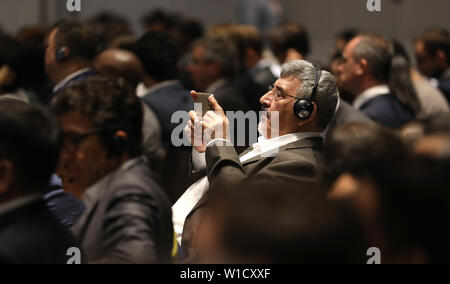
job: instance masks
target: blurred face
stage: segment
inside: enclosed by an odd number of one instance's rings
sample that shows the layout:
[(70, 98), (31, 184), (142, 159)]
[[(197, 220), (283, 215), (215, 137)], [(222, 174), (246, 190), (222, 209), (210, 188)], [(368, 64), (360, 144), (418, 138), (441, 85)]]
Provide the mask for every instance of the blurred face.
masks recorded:
[(414, 46), (414, 49), (418, 68), (420, 72), (424, 75), (428, 77), (438, 77), (437, 64), (438, 64), (437, 59), (432, 56), (426, 49), (425, 45), (423, 41), (417, 41)]
[(46, 40), (45, 63), (45, 71), (48, 77), (56, 84), (55, 79), (54, 79), (57, 72), (56, 67), (57, 63), (55, 57), (56, 46), (55, 41), (55, 37), (57, 30), (58, 29), (53, 29)]
[(101, 179), (113, 169), (110, 161), (107, 157), (107, 151), (101, 142), (98, 133), (92, 124), (91, 119), (78, 112), (72, 111), (59, 117), (58, 120), (63, 133), (64, 141), (64, 146), (60, 156), (60, 160), (58, 172), (62, 175), (67, 175), (64, 179), (71, 180), (75, 184), (77, 188), (85, 189)]
[[(259, 128), (260, 133), (267, 138), (272, 138), (276, 136), (272, 135), (277, 132), (277, 124), (279, 124), (279, 136), (286, 135), (286, 134), (298, 132), (299, 124), (299, 119), (294, 115), (293, 107), (296, 101), (297, 100), (291, 97), (297, 97), (297, 91), (301, 86), (301, 82), (293, 76), (278, 79), (275, 83), (272, 90), (268, 92), (260, 99), (260, 103), (264, 106), (264, 110), (267, 111), (267, 118), (263, 116)], [(278, 123), (276, 122), (278, 116)]]
[(341, 62), (338, 68), (339, 75), (339, 79), (344, 89), (349, 91), (356, 95), (358, 82), (362, 72), (360, 64), (354, 60), (353, 51), (359, 40), (355, 39), (350, 42), (346, 46), (343, 53)]
[(205, 55), (205, 48), (202, 46), (196, 46), (193, 50), (191, 56), (192, 56), (192, 60), (188, 67), (188, 71), (190, 72), (193, 81), (196, 88), (203, 91), (205, 90), (218, 79), (217, 71), (215, 67), (213, 62), (206, 60)]

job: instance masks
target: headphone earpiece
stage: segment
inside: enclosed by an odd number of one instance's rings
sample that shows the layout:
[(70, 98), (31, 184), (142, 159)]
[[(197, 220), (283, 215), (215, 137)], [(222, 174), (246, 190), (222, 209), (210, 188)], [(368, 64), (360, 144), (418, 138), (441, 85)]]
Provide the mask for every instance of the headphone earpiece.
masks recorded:
[(110, 149), (110, 153), (115, 156), (119, 156), (122, 155), (125, 150), (126, 146), (126, 141), (124, 137), (118, 136), (114, 136), (112, 139)]
[(63, 62), (68, 56), (67, 47), (62, 46), (64, 47), (59, 47), (55, 52), (55, 60), (58, 62)]
[(314, 102), (314, 97), (316, 93), (321, 76), (322, 70), (314, 65), (315, 71), (315, 82), (311, 92), (311, 95), (309, 99), (300, 99), (295, 102), (294, 107), (294, 113), (299, 119), (303, 120), (308, 119), (312, 114), (314, 109), (313, 100)]

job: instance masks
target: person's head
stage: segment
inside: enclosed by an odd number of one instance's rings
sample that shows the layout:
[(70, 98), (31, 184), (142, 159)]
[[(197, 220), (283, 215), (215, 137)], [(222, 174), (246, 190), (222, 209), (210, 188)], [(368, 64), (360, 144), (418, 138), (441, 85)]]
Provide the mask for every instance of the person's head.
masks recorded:
[(267, 35), (270, 45), (272, 51), (278, 60), (281, 65), (286, 62), (289, 50), (291, 49), (295, 51), (304, 59), (307, 57), (310, 51), (309, 35), (306, 29), (301, 25), (295, 22), (287, 22), (279, 26), (268, 31)]
[(419, 71), (426, 76), (439, 79), (442, 75), (450, 66), (450, 36), (448, 32), (435, 30), (431, 30), (416, 38), (414, 42), (414, 50)]
[(122, 78), (128, 82), (135, 89), (142, 80), (144, 70), (140, 61), (135, 54), (129, 51), (118, 49), (107, 49), (101, 53), (96, 57), (94, 61), (93, 66), (97, 73), (101, 75)]
[(98, 50), (98, 41), (94, 32), (86, 25), (82, 23), (73, 21), (62, 21), (54, 26), (46, 40), (45, 67), (46, 72), (50, 79), (56, 84), (65, 77), (78, 70), (87, 67), (89, 67)]
[(98, 49), (103, 50), (111, 47), (117, 39), (124, 37), (133, 36), (133, 33), (129, 21), (125, 18), (121, 16), (114, 13), (108, 12), (101, 12), (93, 17), (87, 21), (87, 25), (95, 32), (98, 37), (100, 47)]
[(258, 182), (254, 184), (245, 185), (238, 189), (231, 188), (215, 189), (208, 193), (208, 200), (204, 217), (200, 223), (199, 229), (195, 243), (198, 248), (198, 258), (201, 263), (225, 263), (233, 264), (241, 263), (278, 264), (363, 263), (365, 256), (366, 247), (362, 229), (353, 211), (349, 208), (341, 204), (325, 200), (308, 185), (308, 190), (301, 190), (302, 185), (282, 186)]
[(164, 10), (160, 9), (156, 9), (149, 12), (142, 17), (141, 21), (142, 25), (146, 31), (150, 31), (167, 32), (172, 29), (173, 26), (176, 21), (175, 22), (176, 16)]
[(262, 60), (263, 56), (263, 41), (261, 35), (259, 31), (256, 27), (250, 26), (236, 26), (235, 30), (235, 34), (238, 50), (241, 58), (243, 69), (248, 70), (252, 68)]
[(28, 193), (39, 192), (44, 192), (49, 182), (51, 174), (54, 172), (58, 159), (61, 143), (60, 131), (56, 122), (44, 108), (38, 106), (16, 101), (0, 101), (0, 149), (0, 201), (2, 201)]
[(387, 84), (389, 80), (391, 63), (391, 55), (388, 44), (384, 38), (376, 35), (362, 35), (356, 37), (347, 44), (342, 55), (342, 62), (339, 69), (341, 78), (344, 88), (356, 96), (365, 90), (371, 87), (382, 84)]
[(191, 55), (191, 62), (188, 67), (188, 70), (191, 74), (193, 82), (196, 88), (204, 91), (212, 84), (221, 79), (228, 79), (233, 77), (238, 67), (238, 57), (236, 48), (233, 42), (226, 38), (218, 36), (206, 36), (193, 43)]
[(148, 32), (138, 40), (135, 51), (142, 63), (146, 74), (153, 82), (159, 82), (176, 79), (177, 74), (177, 63), (180, 56), (180, 49), (174, 38), (166, 32), (152, 31), (153, 32)]
[(335, 52), (337, 52), (342, 53), (346, 45), (359, 34), (359, 31), (356, 29), (347, 29), (338, 33), (335, 38)]
[(18, 87), (22, 87), (24, 81), (24, 74), (28, 68), (27, 63), (24, 59), (24, 47), (17, 41), (13, 38), (7, 35), (0, 35), (0, 95), (3, 93), (14, 93)]
[(120, 79), (98, 76), (94, 76), (85, 80), (72, 84), (61, 92), (52, 102), (52, 110), (57, 117), (63, 133), (64, 145), (61, 155), (59, 167), (70, 175), (66, 180), (71, 180), (80, 188), (85, 189), (128, 160), (141, 154), (142, 134), (142, 105), (134, 90)]
[(259, 128), (263, 135), (270, 138), (271, 134), (277, 127), (275, 120), (278, 112), (279, 127), (278, 128), (280, 136), (291, 133), (302, 132), (320, 132), (324, 131), (330, 122), (336, 110), (339, 95), (334, 77), (328, 71), (322, 71), (307, 61), (295, 60), (282, 65), (281, 78), (275, 82), (273, 89), (260, 98), (260, 102), (268, 113), (267, 119), (263, 118)]
[(199, 38), (203, 36), (205, 32), (203, 24), (198, 20), (193, 18), (185, 17), (180, 17), (175, 23), (172, 30), (172, 33), (179, 43), (180, 47), (186, 47), (190, 46), (192, 42)]

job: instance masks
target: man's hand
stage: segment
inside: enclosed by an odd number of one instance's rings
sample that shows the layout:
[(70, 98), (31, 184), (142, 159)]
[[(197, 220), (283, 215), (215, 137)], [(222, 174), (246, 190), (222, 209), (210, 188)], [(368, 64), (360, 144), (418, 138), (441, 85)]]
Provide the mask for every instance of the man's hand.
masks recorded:
[[(222, 108), (214, 97), (212, 96), (208, 98), (214, 111), (208, 111), (200, 122), (197, 113), (194, 111), (189, 112), (190, 120), (185, 129), (185, 132), (190, 139), (190, 141), (196, 151), (202, 153), (206, 151), (206, 145), (214, 139), (223, 139), (230, 140), (229, 122)], [(191, 95), (195, 102), (197, 96), (197, 92), (191, 90)]]
[(212, 95), (209, 100), (214, 111), (208, 111), (203, 118), (201, 122), (203, 129), (203, 133), (204, 141), (206, 145), (211, 141), (215, 139), (224, 139), (230, 141), (230, 135), (229, 122), (222, 108), (217, 101)]

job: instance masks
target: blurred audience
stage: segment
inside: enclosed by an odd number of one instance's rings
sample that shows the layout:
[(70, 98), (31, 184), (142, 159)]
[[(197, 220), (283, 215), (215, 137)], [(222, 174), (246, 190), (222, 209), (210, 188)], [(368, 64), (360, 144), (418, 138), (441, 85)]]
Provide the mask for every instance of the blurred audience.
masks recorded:
[(296, 22), (288, 21), (272, 29), (267, 32), (267, 36), (269, 41), (272, 52), (278, 60), (279, 64), (283, 64), (292, 60), (300, 60), (307, 59), (310, 51), (310, 47), (309, 34), (305, 27)]
[(416, 38), (414, 44), (414, 49), (419, 70), (424, 75), (437, 81), (437, 85), (447, 98), (450, 103), (450, 35), (447, 30), (434, 28), (434, 29), (429, 30), (424, 34)]
[(87, 210), (70, 229), (81, 243), (87, 263), (170, 263), (173, 244), (173, 229), (171, 219), (170, 204), (164, 192), (157, 183), (154, 175), (141, 156), (142, 134), (142, 104), (132, 88), (118, 79), (95, 76), (72, 84), (60, 92), (55, 98), (52, 105), (53, 112), (57, 117), (63, 134), (64, 144), (60, 159), (60, 165), (66, 168), (72, 183), (76, 183), (79, 190), (73, 194), (83, 198)]

